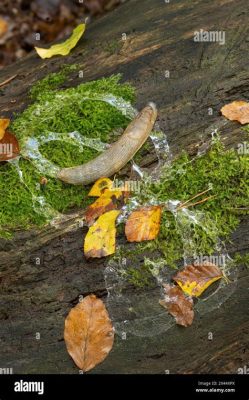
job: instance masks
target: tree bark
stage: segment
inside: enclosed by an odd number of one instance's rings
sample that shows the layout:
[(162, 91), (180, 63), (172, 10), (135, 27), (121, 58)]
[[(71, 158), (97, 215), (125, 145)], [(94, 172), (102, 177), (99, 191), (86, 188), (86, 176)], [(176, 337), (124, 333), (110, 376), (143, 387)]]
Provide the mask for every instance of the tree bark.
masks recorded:
[[(0, 83), (17, 73), (16, 78), (1, 88), (0, 107), (1, 115), (12, 117), (14, 112), (20, 112), (29, 104), (28, 91), (35, 82), (50, 72), (56, 71), (65, 63), (77, 63), (84, 72), (84, 77), (86, 81), (121, 72), (124, 80), (132, 83), (137, 88), (137, 107), (141, 108), (149, 101), (154, 101), (158, 106), (160, 128), (166, 132), (172, 153), (176, 156), (183, 149), (193, 154), (210, 139), (211, 132), (217, 128), (221, 131), (222, 140), (229, 149), (246, 140), (246, 134), (239, 124), (230, 122), (221, 117), (219, 110), (224, 104), (237, 99), (247, 99), (249, 95), (248, 53), (249, 49), (248, 0), (197, 0), (193, 2), (182, 0), (166, 3), (162, 0), (132, 0), (90, 25), (85, 36), (67, 58), (58, 57), (42, 61), (34, 52), (21, 61), (0, 72)], [(102, 260), (86, 262), (82, 251), (83, 235), (79, 223), (83, 210), (77, 210), (55, 226), (16, 233), (12, 241), (0, 240), (1, 287), (0, 302), (0, 313), (1, 367), (12, 367), (15, 373), (79, 373), (67, 353), (63, 339), (64, 320), (71, 307), (77, 303), (79, 295), (94, 293), (105, 300), (107, 292), (103, 275), (104, 265)], [(249, 358), (248, 321), (248, 293), (249, 271), (241, 266), (236, 290), (232, 297), (220, 307), (202, 317), (196, 317), (192, 326), (186, 329), (174, 326), (164, 334), (146, 338), (130, 335), (124, 340), (116, 336), (114, 348), (106, 360), (91, 373), (165, 373), (165, 369), (172, 373), (235, 373), (247, 363)], [(247, 252), (249, 246), (248, 219), (246, 215), (234, 235), (228, 249), (231, 255), (236, 251)], [(194, 32), (201, 29), (212, 31), (226, 31), (226, 44), (197, 42), (193, 40)], [(77, 85), (83, 81), (76, 76), (67, 86)], [(118, 50), (110, 51), (113, 42), (118, 43)], [(208, 332), (213, 332), (213, 341), (208, 341)], [(122, 42), (122, 33), (126, 33), (126, 41)], [(40, 340), (36, 340), (36, 332), (41, 334)]]

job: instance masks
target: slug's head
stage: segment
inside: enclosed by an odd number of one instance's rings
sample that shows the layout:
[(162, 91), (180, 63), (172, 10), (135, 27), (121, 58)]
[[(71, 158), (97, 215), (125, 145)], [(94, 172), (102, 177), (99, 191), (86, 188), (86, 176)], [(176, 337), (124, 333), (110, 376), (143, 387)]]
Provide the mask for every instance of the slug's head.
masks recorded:
[(151, 108), (156, 114), (157, 112), (157, 107), (155, 103), (153, 102), (149, 102), (147, 106)]

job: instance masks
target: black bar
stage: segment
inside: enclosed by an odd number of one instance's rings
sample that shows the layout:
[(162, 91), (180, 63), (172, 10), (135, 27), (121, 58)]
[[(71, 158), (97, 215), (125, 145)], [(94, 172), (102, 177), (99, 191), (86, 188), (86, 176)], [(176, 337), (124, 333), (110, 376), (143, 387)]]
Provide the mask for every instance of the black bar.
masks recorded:
[[(75, 397), (78, 398), (84, 398), (100, 394), (109, 398), (128, 396), (128, 400), (137, 393), (140, 399), (145, 391), (147, 396), (151, 395), (154, 399), (157, 396), (167, 399), (171, 399), (180, 397), (185, 398), (187, 397), (199, 399), (205, 398), (249, 400), (248, 379), (248, 375), (138, 375), (106, 375), (80, 374), (78, 375), (0, 375), (0, 400), (31, 399), (52, 399), (65, 398), (70, 400)], [(29, 392), (25, 391), (27, 389), (31, 390)]]

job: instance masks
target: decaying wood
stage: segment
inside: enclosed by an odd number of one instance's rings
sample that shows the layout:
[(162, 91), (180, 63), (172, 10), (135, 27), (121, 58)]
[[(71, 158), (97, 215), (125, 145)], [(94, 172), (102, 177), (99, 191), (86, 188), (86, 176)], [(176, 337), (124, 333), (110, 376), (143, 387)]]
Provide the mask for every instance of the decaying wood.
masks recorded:
[[(219, 113), (220, 107), (236, 99), (245, 100), (249, 99), (249, 79), (247, 55), (249, 51), (248, 30), (248, 0), (198, 0), (194, 2), (180, 0), (167, 3), (160, 0), (131, 0), (89, 27), (85, 36), (68, 58), (54, 58), (43, 61), (34, 52), (25, 59), (0, 72), (0, 82), (17, 73), (16, 79), (1, 88), (0, 106), (1, 116), (10, 117), (24, 109), (30, 101), (27, 94), (33, 84), (50, 72), (57, 71), (63, 63), (78, 63), (86, 81), (121, 72), (124, 80), (132, 83), (137, 89), (137, 109), (141, 108), (146, 101), (154, 101), (158, 106), (160, 127), (166, 132), (172, 153), (176, 156), (183, 149), (194, 155), (209, 142), (212, 130), (219, 129), (223, 141), (227, 147), (235, 147), (246, 140), (246, 134), (238, 123), (227, 121)], [(71, 307), (77, 303), (79, 295), (93, 293), (105, 300), (106, 292), (102, 260), (85, 262), (82, 252), (83, 234), (87, 233), (79, 225), (83, 211), (75, 210), (75, 214), (53, 226), (17, 233), (12, 241), (0, 240), (1, 287), (0, 302), (0, 326), (1, 354), (0, 367), (12, 367), (15, 373), (78, 373), (66, 351), (63, 336), (64, 319)], [(163, 373), (168, 370), (172, 373), (233, 373), (248, 363), (248, 299), (249, 271), (241, 266), (236, 290), (231, 298), (219, 308), (202, 316), (196, 316), (192, 326), (185, 329), (175, 326), (163, 334), (146, 338), (128, 335), (126, 340), (116, 338), (113, 350), (105, 362), (94, 369), (91, 373)], [(233, 236), (233, 243), (227, 247), (231, 256), (235, 251), (246, 252), (249, 246), (248, 218), (244, 217), (240, 226)], [(218, 43), (197, 43), (193, 41), (194, 31), (201, 29), (226, 31), (226, 42), (223, 46)], [(68, 87), (83, 82), (76, 73), (74, 78), (66, 83)], [(120, 50), (110, 51), (111, 43), (117, 43)], [(208, 332), (213, 333), (213, 341), (208, 341)], [(154, 162), (149, 154), (146, 164)], [(122, 42), (122, 33), (126, 33), (127, 40)], [(35, 339), (38, 331), (41, 336), (40, 340)]]

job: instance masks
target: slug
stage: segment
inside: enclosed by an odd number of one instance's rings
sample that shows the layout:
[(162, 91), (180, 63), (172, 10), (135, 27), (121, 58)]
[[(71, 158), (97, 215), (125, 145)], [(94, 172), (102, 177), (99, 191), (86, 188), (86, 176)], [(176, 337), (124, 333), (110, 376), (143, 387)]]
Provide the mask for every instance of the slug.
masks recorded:
[(78, 185), (86, 185), (94, 182), (103, 177), (109, 177), (113, 175), (128, 163), (146, 141), (153, 127), (157, 117), (157, 109), (155, 103), (149, 102), (128, 126), (118, 141), (114, 143), (105, 151), (94, 159), (84, 164), (79, 166), (61, 169), (57, 176), (59, 179), (67, 183)]

